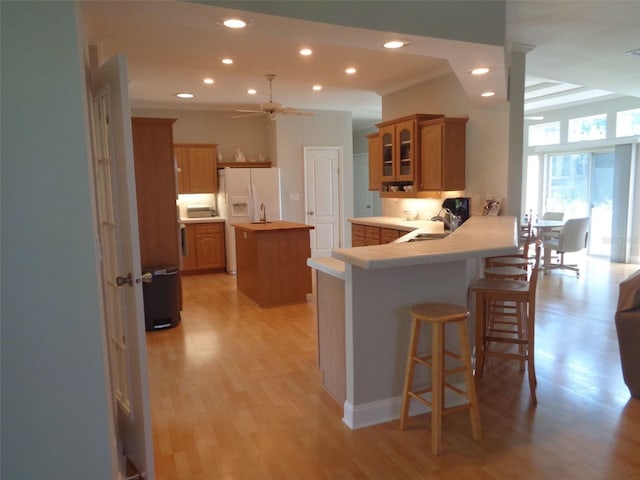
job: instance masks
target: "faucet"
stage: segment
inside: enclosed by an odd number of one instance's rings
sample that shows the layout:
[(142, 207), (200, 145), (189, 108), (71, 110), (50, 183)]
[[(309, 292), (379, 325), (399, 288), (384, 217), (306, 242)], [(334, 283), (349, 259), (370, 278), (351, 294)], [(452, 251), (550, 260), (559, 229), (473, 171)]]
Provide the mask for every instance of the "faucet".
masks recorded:
[[(442, 221), (445, 225), (448, 230), (454, 231), (459, 225), (460, 221), (460, 217), (456, 216), (450, 209), (446, 208), (442, 208), (438, 213), (438, 215), (431, 217), (431, 221)], [(444, 216), (441, 215), (442, 212), (444, 212)]]
[(265, 223), (267, 223), (266, 218), (266, 209), (264, 204), (262, 203), (261, 202), (260, 209), (260, 222)]

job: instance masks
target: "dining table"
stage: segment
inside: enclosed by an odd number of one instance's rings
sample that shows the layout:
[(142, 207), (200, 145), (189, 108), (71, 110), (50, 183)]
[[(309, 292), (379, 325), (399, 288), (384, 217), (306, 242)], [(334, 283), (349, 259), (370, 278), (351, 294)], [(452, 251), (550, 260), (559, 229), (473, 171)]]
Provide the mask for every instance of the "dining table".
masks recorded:
[(533, 222), (531, 226), (536, 232), (535, 236), (543, 241), (543, 264), (542, 268), (544, 268), (550, 263), (551, 259), (551, 255), (552, 249), (544, 247), (544, 240), (545, 236), (555, 229), (562, 228), (565, 222), (558, 220), (538, 220)]

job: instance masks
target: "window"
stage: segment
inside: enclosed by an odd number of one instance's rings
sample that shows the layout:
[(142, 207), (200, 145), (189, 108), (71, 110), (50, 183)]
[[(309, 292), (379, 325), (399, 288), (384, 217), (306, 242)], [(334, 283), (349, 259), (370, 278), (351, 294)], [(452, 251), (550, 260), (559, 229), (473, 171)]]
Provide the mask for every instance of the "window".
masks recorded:
[(606, 129), (607, 127), (607, 115), (604, 114), (590, 116), (572, 119), (569, 120), (568, 125), (568, 141), (573, 142), (602, 139), (606, 139), (607, 135)]
[(534, 125), (530, 125), (528, 132), (528, 146), (534, 146), (560, 144), (560, 121)]
[(616, 137), (620, 137), (636, 135), (640, 135), (640, 108), (617, 112), (616, 119)]

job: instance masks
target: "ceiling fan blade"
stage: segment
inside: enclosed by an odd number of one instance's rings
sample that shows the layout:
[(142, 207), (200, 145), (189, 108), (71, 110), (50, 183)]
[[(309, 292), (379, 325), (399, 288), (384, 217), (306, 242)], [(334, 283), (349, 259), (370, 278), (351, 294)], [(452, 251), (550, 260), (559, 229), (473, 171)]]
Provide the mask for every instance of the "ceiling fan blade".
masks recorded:
[(265, 113), (261, 110), (255, 110), (241, 109), (237, 109), (236, 112), (251, 113)]
[[(239, 118), (249, 117), (258, 116), (264, 115), (264, 112), (259, 112), (253, 111), (255, 112), (249, 111), (244, 111), (246, 112), (250, 112), (252, 113), (247, 113), (240, 115), (232, 116), (232, 119)], [(241, 112), (243, 111), (238, 111)]]

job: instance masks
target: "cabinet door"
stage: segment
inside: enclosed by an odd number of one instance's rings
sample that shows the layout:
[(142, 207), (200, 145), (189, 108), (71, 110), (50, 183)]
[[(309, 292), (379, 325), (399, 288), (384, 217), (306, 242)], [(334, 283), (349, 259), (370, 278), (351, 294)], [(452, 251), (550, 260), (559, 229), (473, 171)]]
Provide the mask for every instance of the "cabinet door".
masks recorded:
[(382, 162), (382, 140), (380, 134), (377, 134), (368, 136), (369, 164), (369, 191), (377, 191), (381, 190)]
[(196, 244), (198, 263), (198, 269), (211, 269), (224, 268), (224, 237), (220, 234), (215, 233), (211, 234), (198, 235), (196, 239)]
[(442, 141), (443, 123), (424, 125), (421, 129), (421, 175), (420, 188), (423, 190), (440, 190), (443, 188), (442, 181), (443, 148)]
[(196, 240), (196, 236), (195, 225), (191, 224), (187, 224), (186, 227), (187, 249), (187, 255), (182, 257), (182, 271), (193, 271), (197, 269), (197, 257)]
[(213, 193), (217, 192), (217, 179), (215, 147), (189, 147), (189, 159), (188, 180), (190, 193)]
[(394, 162), (395, 160), (395, 180), (400, 181), (413, 181), (415, 177), (415, 145), (416, 141), (414, 133), (416, 123), (413, 121), (407, 121), (396, 124), (395, 129), (395, 142), (396, 146)]
[(189, 180), (190, 176), (189, 165), (189, 154), (188, 147), (175, 146), (174, 149), (174, 154), (176, 162), (177, 172), (177, 181), (178, 193), (182, 194), (186, 193), (190, 193), (190, 189)]
[(365, 245), (380, 245), (380, 233), (381, 231), (380, 227), (365, 225)]
[(379, 131), (379, 135), (381, 140), (381, 158), (379, 159), (381, 166), (381, 181), (391, 181), (395, 180), (394, 164), (395, 136), (395, 128), (392, 124), (391, 126), (381, 127)]

